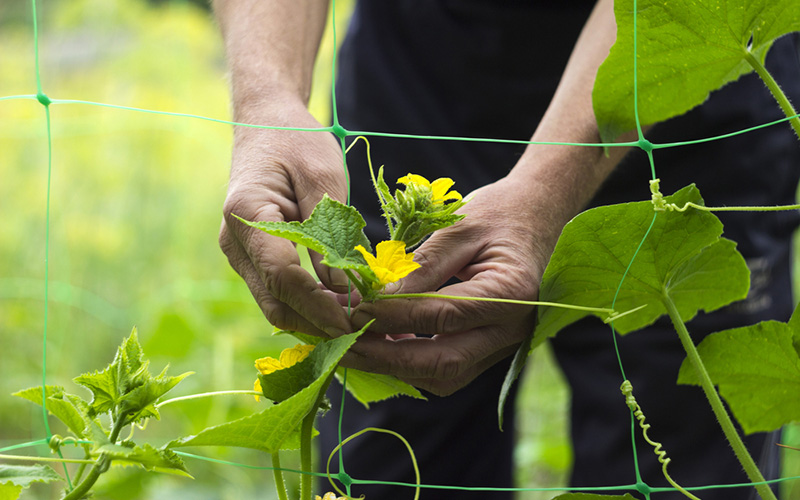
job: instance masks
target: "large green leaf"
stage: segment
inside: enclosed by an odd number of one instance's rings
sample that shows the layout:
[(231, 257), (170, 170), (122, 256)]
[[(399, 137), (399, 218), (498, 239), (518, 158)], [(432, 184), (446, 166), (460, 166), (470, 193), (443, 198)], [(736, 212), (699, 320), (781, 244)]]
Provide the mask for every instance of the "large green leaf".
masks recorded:
[[(294, 449), (299, 447), (299, 437), (300, 425), (304, 417), (313, 411), (317, 411), (316, 403), (328, 380), (337, 366), (339, 361), (364, 330), (359, 331), (330, 340), (318, 345), (307, 359), (295, 365), (305, 370), (311, 370), (317, 377), (303, 389), (287, 399), (256, 414), (223, 424), (205, 429), (198, 434), (173, 441), (166, 446), (170, 447), (201, 446), (232, 446), (258, 449), (272, 454), (282, 449)], [(319, 350), (317, 357), (310, 356)]]
[[(682, 212), (655, 212), (652, 202), (646, 201), (599, 207), (581, 213), (565, 226), (544, 274), (540, 288), (540, 300), (609, 309), (613, 304), (616, 311), (635, 311), (614, 320), (616, 331), (623, 334), (648, 326), (667, 312), (663, 300), (666, 293), (674, 303), (684, 323), (693, 318), (699, 310), (711, 311), (746, 297), (749, 286), (749, 271), (743, 258), (735, 249), (735, 243), (720, 237), (723, 227), (718, 218), (709, 212), (692, 209)], [(538, 322), (530, 343), (524, 342), (507, 375), (499, 403), (500, 422), (508, 388), (520, 372), (529, 353), (544, 340), (570, 324), (594, 313), (579, 310), (539, 306)], [(703, 200), (693, 184), (665, 198), (666, 202), (682, 206), (688, 201), (702, 206)], [(614, 303), (614, 297), (624, 274), (625, 279)], [(625, 276), (626, 267), (632, 262)]]
[[(796, 0), (751, 0), (747, 1), (711, 0), (639, 0), (637, 6), (637, 73), (640, 119), (643, 125), (652, 124), (679, 115), (704, 102), (711, 92), (753, 70), (747, 59), (748, 53), (762, 63), (775, 38), (800, 29), (800, 11)], [(598, 72), (593, 95), (594, 108), (602, 139), (609, 143), (622, 133), (635, 127), (634, 109), (633, 0), (616, 0), (614, 4), (617, 26), (617, 40)]]
[[(745, 297), (749, 288), (749, 271), (744, 260), (735, 248), (735, 243), (720, 237), (723, 227), (718, 218), (709, 212), (691, 209), (684, 212), (655, 212), (649, 200), (601, 207), (583, 212), (566, 225), (544, 274), (540, 290), (540, 300), (605, 308), (610, 307), (627, 266), (636, 255), (616, 299), (616, 311), (629, 311), (641, 306), (647, 306), (613, 321), (617, 331), (624, 334), (647, 326), (666, 313), (662, 298), (666, 292), (676, 305), (684, 323), (693, 318), (699, 310), (711, 311)], [(552, 336), (564, 327), (592, 313), (553, 307), (539, 307), (536, 336)], [(704, 201), (693, 184), (666, 198), (667, 203), (683, 206), (687, 201), (702, 205)], [(638, 245), (652, 223), (652, 227), (646, 239)]]
[(323, 263), (331, 267), (342, 269), (354, 269), (361, 273), (371, 272), (361, 254), (354, 248), (359, 245), (371, 251), (371, 246), (363, 231), (366, 224), (362, 217), (356, 209), (336, 201), (324, 195), (308, 219), (302, 222), (252, 222), (239, 218), (244, 223), (272, 235), (281, 237), (302, 245), (324, 256)]
[[(399, 396), (406, 396), (426, 400), (419, 390), (407, 383), (402, 381), (396, 377), (389, 375), (371, 373), (358, 370), (348, 367), (346, 378), (346, 389), (362, 404), (368, 408), (370, 403), (377, 402)], [(274, 334), (289, 334), (308, 344), (318, 344), (324, 340), (320, 338), (298, 332), (282, 330)], [(336, 371), (336, 378), (340, 383), (345, 381), (345, 368), (339, 366)]]
[[(746, 433), (775, 430), (786, 424), (800, 419), (800, 357), (793, 341), (798, 332), (796, 322), (785, 323), (774, 321), (766, 321), (755, 325), (714, 333), (705, 338), (697, 348), (709, 375), (729, 405), (734, 415)], [(691, 364), (686, 359), (680, 369), (678, 383), (699, 385), (699, 380)], [(796, 311), (793, 320), (800, 316)]]

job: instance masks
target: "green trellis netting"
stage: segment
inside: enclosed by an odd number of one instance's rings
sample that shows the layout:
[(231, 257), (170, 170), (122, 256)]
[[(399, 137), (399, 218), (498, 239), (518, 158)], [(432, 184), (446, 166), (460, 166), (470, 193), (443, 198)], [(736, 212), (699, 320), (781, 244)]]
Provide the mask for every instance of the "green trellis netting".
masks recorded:
[[(251, 360), (284, 348), (289, 341), (271, 336), (244, 285), (235, 277), (215, 245), (216, 229), (205, 223), (192, 226), (193, 220), (218, 220), (224, 192), (230, 125), (284, 129), (266, 124), (242, 124), (215, 117), (226, 116), (224, 84), (202, 82), (212, 74), (220, 75), (224, 66), (218, 45), (200, 41), (174, 58), (160, 52), (160, 41), (183, 37), (203, 40), (199, 20), (208, 15), (187, 2), (160, 9), (140, 3), (22, 0), (0, 9), (0, 39), (33, 50), (30, 54), (0, 49), (0, 164), (3, 223), (0, 227), (0, 256), (9, 256), (0, 266), (0, 338), (5, 349), (0, 362), (0, 418), (9, 422), (0, 432), (0, 464), (13, 454), (26, 452), (35, 457), (53, 457), (46, 446), (54, 433), (46, 412), (22, 401), (5, 402), (12, 391), (35, 385), (65, 384), (72, 376), (100, 368), (123, 334), (137, 323), (145, 336), (145, 351), (158, 360), (178, 359), (176, 373), (189, 370), (208, 372), (186, 382), (195, 391), (231, 389), (253, 378)], [(245, 469), (270, 470), (269, 461), (260, 454), (236, 454), (225, 448), (202, 455), (180, 453), (203, 471), (195, 483), (227, 474), (245, 484)], [(199, 403), (178, 415), (198, 427), (252, 413), (252, 404), (227, 402)], [(357, 136), (383, 136), (456, 141), (521, 142), (459, 137), (438, 137), (345, 130), (339, 123), (333, 98), (331, 126), (315, 129), (292, 129), (315, 133), (334, 133), (342, 143)], [(118, 488), (128, 499), (147, 494), (143, 473), (125, 469), (112, 475), (100, 496)], [(633, 91), (634, 122), (640, 133), (637, 141), (616, 145), (642, 148), (649, 156), (653, 180), (657, 176), (653, 152), (662, 147), (677, 147), (706, 140), (660, 145), (647, 142), (639, 126), (637, 91)], [(640, 482), (579, 491), (629, 490), (637, 499), (675, 488), (652, 488)], [(177, 497), (192, 488), (190, 479), (178, 478), (161, 486), (164, 497)], [(344, 27), (333, 1), (331, 37), (323, 42), (335, 54), (336, 27)], [(155, 83), (145, 92), (125, 81), (129, 71)], [(551, 488), (514, 488), (521, 492), (541, 492), (547, 498), (569, 490), (559, 484)], [(490, 486), (475, 488), (422, 484), (422, 499), (426, 489), (494, 491)], [(398, 498), (412, 498), (416, 485), (397, 483)], [(228, 498), (243, 492), (221, 486), (219, 493), (196, 498)], [(111, 61), (105, 74), (98, 73), (90, 62), (100, 57)], [(332, 92), (318, 93), (310, 106), (324, 108)], [(710, 485), (688, 489), (701, 497), (704, 489), (753, 485)], [(359, 496), (358, 485), (377, 481), (359, 477), (352, 482), (352, 495)], [(783, 475), (784, 491), (790, 492), (793, 477)], [(204, 51), (202, 64), (190, 60), (196, 50)], [(197, 175), (217, 180), (200, 184), (191, 183)], [(182, 82), (169, 81), (177, 73), (191, 76)], [(240, 333), (243, 328), (258, 332), (248, 338)], [(142, 46), (135, 56), (126, 50), (134, 45)], [(634, 0), (634, 48), (636, 44), (636, 4)], [(568, 144), (577, 147), (599, 147), (604, 144)], [(204, 303), (201, 314), (188, 304)], [(633, 454), (652, 453), (651, 449), (637, 451), (633, 441)], [(112, 30), (105, 21), (111, 17), (117, 22)], [(125, 479), (135, 473), (139, 486)], [(335, 71), (335, 55), (326, 64)], [(329, 79), (314, 84), (332, 86)], [(752, 126), (785, 126), (777, 123)]]

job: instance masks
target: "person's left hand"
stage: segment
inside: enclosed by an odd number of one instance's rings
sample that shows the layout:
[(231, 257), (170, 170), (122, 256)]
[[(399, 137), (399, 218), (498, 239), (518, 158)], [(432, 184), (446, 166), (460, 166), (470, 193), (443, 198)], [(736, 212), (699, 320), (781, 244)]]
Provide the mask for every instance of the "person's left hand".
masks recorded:
[[(352, 314), (353, 326), (358, 329), (374, 318), (369, 332), (362, 336), (343, 360), (343, 365), (367, 371), (394, 375), (413, 385), (439, 395), (448, 395), (463, 387), (489, 367), (511, 354), (533, 329), (535, 321), (535, 307), (524, 305), (432, 298), (392, 299), (359, 304)], [(554, 227), (548, 217), (537, 217), (537, 206), (520, 184), (506, 178), (473, 192), (470, 202), (460, 210), (468, 216), (454, 226), (435, 232), (415, 253), (415, 261), (423, 266), (403, 280), (391, 291), (395, 293), (426, 292), (439, 289), (437, 293), (448, 295), (535, 300), (543, 271), (561, 227)], [(454, 275), (461, 282), (438, 289)]]

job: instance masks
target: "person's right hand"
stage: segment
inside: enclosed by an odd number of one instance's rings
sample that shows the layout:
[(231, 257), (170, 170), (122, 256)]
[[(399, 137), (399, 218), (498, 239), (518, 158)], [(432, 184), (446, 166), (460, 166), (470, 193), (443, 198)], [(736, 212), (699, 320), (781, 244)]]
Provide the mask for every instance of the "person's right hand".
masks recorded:
[[(245, 281), (265, 316), (276, 327), (324, 337), (334, 337), (352, 331), (348, 317), (333, 292), (343, 293), (347, 291), (347, 281), (343, 272), (332, 270), (319, 263), (321, 257), (312, 252), (312, 260), (323, 287), (301, 266), (295, 247), (287, 240), (270, 235), (241, 223), (233, 214), (251, 221), (302, 221), (308, 218), (325, 193), (337, 201), (346, 202), (346, 180), (341, 149), (335, 137), (329, 133), (258, 129), (238, 126), (235, 133), (231, 172), (219, 242), (231, 265)], [(322, 128), (300, 101), (288, 99), (269, 99), (265, 110), (248, 109), (247, 122), (281, 126)]]

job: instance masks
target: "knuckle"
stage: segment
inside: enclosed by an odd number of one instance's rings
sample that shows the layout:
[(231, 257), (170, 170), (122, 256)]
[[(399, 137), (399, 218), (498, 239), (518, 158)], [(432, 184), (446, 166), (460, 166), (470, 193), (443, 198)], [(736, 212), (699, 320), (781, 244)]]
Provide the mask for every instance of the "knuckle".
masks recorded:
[(457, 351), (449, 349), (445, 349), (440, 352), (433, 360), (431, 367), (431, 377), (438, 380), (449, 380), (454, 379), (461, 374), (467, 361), (465, 357)]

